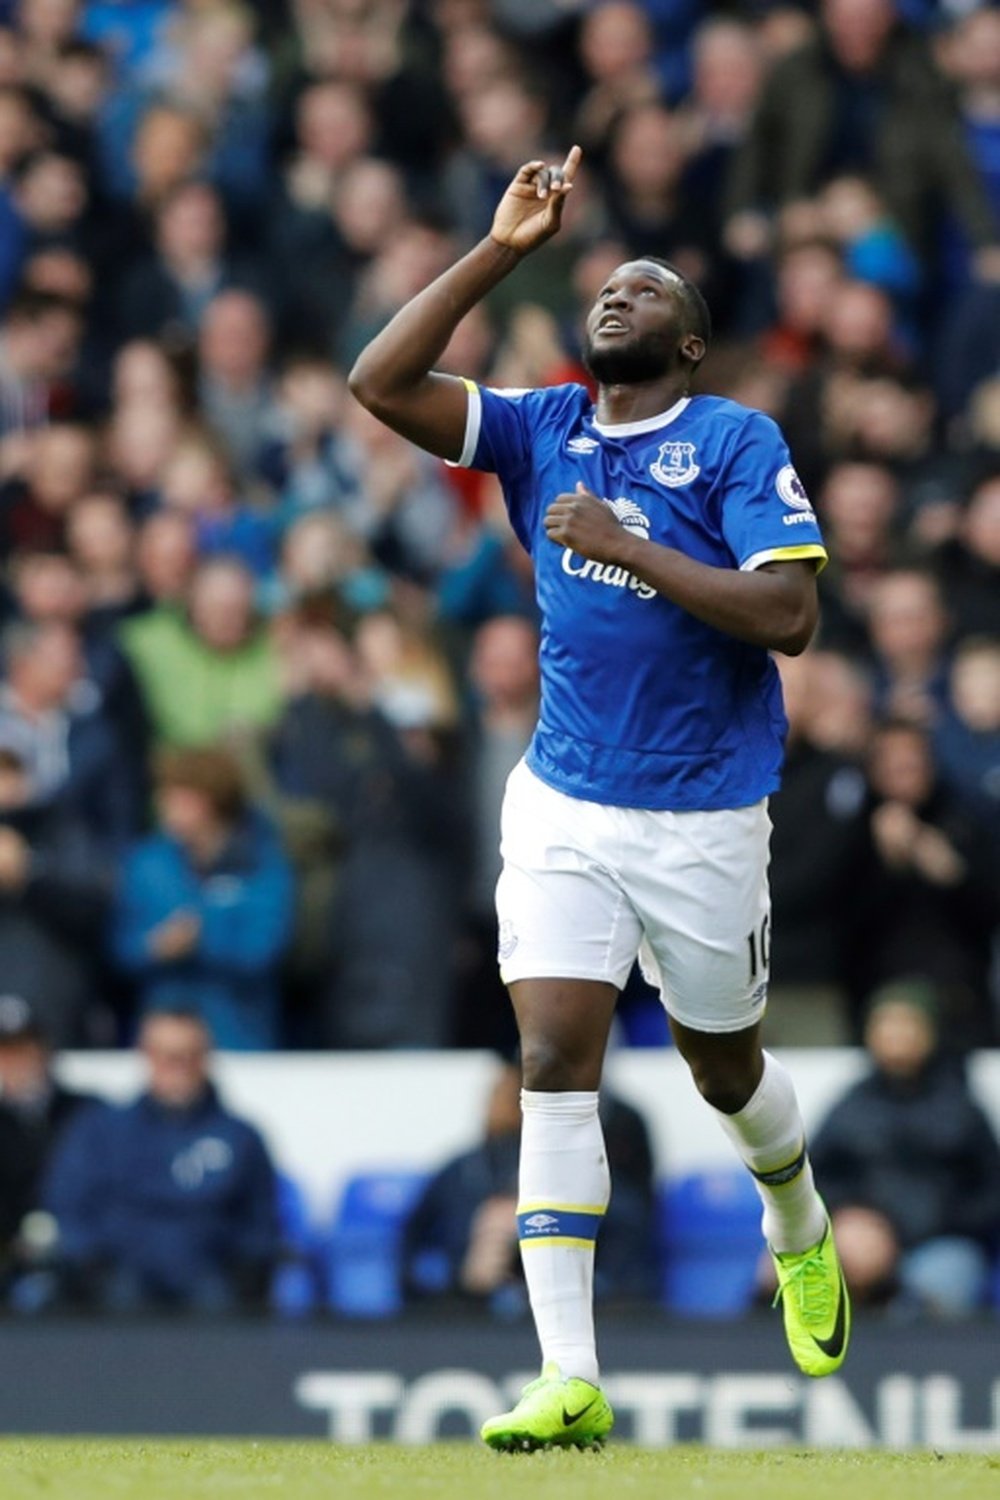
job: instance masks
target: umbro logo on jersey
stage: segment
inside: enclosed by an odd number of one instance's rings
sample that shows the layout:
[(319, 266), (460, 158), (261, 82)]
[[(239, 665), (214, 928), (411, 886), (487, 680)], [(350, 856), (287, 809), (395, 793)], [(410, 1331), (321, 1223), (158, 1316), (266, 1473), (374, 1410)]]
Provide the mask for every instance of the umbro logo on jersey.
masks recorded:
[(524, 1220), (525, 1225), (530, 1228), (538, 1230), (542, 1230), (558, 1223), (558, 1219), (551, 1215), (543, 1213), (537, 1213)]
[(650, 472), (657, 481), (670, 488), (679, 487), (692, 481), (700, 472), (700, 466), (695, 461), (695, 446), (692, 442), (668, 441), (660, 445), (658, 456), (650, 466)]
[(589, 455), (599, 448), (600, 444), (598, 439), (584, 435), (569, 438), (566, 445), (568, 451), (580, 455)]

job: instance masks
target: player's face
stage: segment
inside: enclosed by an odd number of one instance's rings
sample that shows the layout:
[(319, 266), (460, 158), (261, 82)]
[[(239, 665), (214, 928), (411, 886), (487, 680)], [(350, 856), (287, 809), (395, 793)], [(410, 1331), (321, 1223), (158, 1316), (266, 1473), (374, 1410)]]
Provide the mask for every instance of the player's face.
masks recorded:
[(612, 273), (598, 295), (587, 319), (585, 357), (587, 367), (601, 385), (627, 385), (647, 382), (667, 374), (679, 365), (682, 346), (690, 336), (686, 332), (678, 279), (665, 268), (648, 261), (640, 260), (623, 264)]

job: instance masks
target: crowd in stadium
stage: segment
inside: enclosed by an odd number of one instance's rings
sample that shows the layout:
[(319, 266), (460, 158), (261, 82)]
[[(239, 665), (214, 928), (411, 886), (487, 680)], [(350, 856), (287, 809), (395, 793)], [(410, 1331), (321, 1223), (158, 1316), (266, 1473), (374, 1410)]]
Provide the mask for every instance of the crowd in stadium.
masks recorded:
[[(990, 948), (997, 928), (1000, 813), (1000, 13), (986, 6), (829, 0), (820, 5), (617, 0), (577, 8), (509, 0), (278, 0), (252, 7), (226, 0), (27, 0), (0, 5), (0, 516), (5, 618), (0, 706), (0, 953), (5, 987), (33, 1002), (58, 1044), (126, 1043), (144, 1009), (168, 1004), (197, 1010), (223, 1047), (502, 1045), (510, 1027), (493, 968), (492, 889), (499, 790), (530, 734), (536, 703), (535, 622), (529, 574), (490, 478), (447, 469), (379, 426), (346, 395), (343, 374), (372, 331), (489, 225), (493, 206), (518, 163), (580, 141), (587, 155), (561, 233), (461, 327), (444, 361), (456, 373), (512, 386), (588, 379), (579, 362), (580, 318), (611, 266), (641, 252), (664, 254), (701, 282), (715, 315), (714, 347), (700, 384), (777, 416), (820, 513), (833, 559), (821, 578), (823, 619), (814, 649), (783, 667), (791, 726), (787, 787), (775, 801), (773, 1039), (835, 1042), (859, 1037), (866, 1000), (881, 982), (915, 974), (935, 983), (949, 1041), (961, 1048), (998, 1040)], [(641, 992), (622, 1010), (626, 1039), (660, 1033)]]

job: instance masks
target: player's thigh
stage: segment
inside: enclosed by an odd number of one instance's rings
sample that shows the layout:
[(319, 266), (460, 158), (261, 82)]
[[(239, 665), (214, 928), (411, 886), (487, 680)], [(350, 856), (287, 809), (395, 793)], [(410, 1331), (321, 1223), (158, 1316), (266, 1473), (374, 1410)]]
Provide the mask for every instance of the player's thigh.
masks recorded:
[(502, 813), (502, 869), (496, 892), (501, 976), (508, 985), (531, 979), (577, 979), (623, 987), (641, 940), (639, 920), (613, 868), (616, 836), (609, 811), (562, 795), (538, 782), (524, 767), (518, 767), (509, 780)]
[(642, 961), (648, 974), (659, 986), (668, 1014), (686, 1027), (698, 1032), (730, 1033), (751, 1029), (762, 1016), (766, 1002), (770, 939), (770, 908), (767, 876), (770, 825), (765, 802), (744, 809), (673, 815), (665, 824), (658, 846), (635, 874), (629, 872), (627, 883), (643, 925)]

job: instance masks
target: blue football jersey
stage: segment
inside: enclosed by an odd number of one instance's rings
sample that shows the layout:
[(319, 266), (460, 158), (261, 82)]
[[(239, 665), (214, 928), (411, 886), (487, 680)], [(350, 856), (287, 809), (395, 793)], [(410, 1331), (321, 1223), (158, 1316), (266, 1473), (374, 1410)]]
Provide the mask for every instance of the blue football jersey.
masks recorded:
[(600, 424), (587, 391), (577, 384), (529, 391), (495, 391), (466, 382), (469, 394), (465, 441), (459, 463), (498, 474), (514, 530), (533, 558), (542, 626), (540, 719), (526, 758), (539, 778), (566, 794), (606, 804), (654, 809), (707, 810), (748, 806), (777, 788), (786, 726), (777, 671), (767, 652), (707, 626), (619, 566), (596, 563), (547, 539), (542, 518), (557, 495), (575, 490), (578, 480), (609, 505), (625, 528), (712, 566), (750, 570), (772, 560), (827, 558), (817, 522), (778, 427), (769, 417), (715, 396), (684, 398), (663, 414), (630, 424)]

